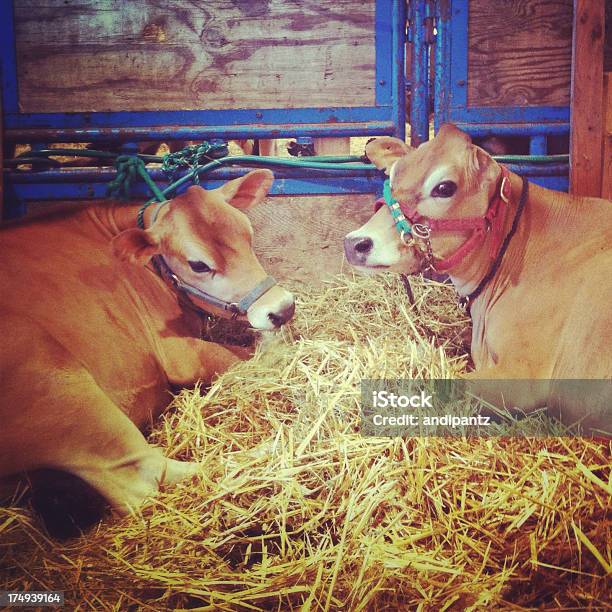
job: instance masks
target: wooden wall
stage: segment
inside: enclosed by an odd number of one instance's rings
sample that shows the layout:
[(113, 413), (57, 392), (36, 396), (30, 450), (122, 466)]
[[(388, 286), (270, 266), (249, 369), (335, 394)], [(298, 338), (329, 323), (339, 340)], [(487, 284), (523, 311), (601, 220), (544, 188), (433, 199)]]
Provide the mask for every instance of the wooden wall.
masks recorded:
[(375, 65), (374, 0), (170, 0), (18, 0), (14, 3), (20, 108), (24, 112), (66, 112), (310, 107), (374, 105)]
[(572, 46), (573, 0), (469, 0), (468, 106), (536, 106), (551, 105), (568, 106), (570, 102), (570, 89)]

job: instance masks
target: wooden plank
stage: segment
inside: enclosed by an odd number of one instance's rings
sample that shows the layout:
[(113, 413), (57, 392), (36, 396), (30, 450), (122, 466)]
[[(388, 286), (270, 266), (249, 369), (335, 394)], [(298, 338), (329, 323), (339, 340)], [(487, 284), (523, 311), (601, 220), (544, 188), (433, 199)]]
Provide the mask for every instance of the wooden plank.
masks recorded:
[(375, 2), (354, 0), (282, 0), (255, 2), (243, 0), (211, 0), (206, 2), (151, 0), (20, 0), (14, 3), (20, 108), (25, 112), (64, 112), (262, 108), (293, 108), (317, 106), (360, 106), (375, 104)]
[(516, 0), (512, 2), (505, 0), (469, 0), (468, 68), (468, 106), (540, 106), (551, 105), (568, 106), (570, 99), (571, 46), (572, 42), (572, 0)]
[(607, 0), (605, 10), (605, 18), (606, 26), (604, 42), (604, 72), (612, 72), (612, 2), (608, 1)]
[(349, 155), (350, 151), (350, 138), (346, 137), (332, 137), (330, 138), (314, 138), (313, 140), (314, 150), (316, 155)]
[(343, 240), (346, 234), (363, 225), (372, 215), (372, 194), (339, 194), (331, 196), (303, 197), (278, 197), (270, 198), (246, 211), (254, 227), (254, 249), (265, 269), (281, 282), (290, 281), (308, 282), (312, 286), (319, 286), (332, 276), (346, 270), (348, 265), (344, 260)]
[(603, 98), (604, 119), (603, 138), (602, 181), (601, 197), (612, 200), (612, 72), (609, 72), (604, 75), (604, 93)]
[(571, 105), (570, 161), (570, 192), (575, 195), (599, 197), (601, 191), (602, 163), (602, 144), (601, 137), (603, 125), (602, 118), (603, 72), (604, 0), (575, 0), (573, 47)]

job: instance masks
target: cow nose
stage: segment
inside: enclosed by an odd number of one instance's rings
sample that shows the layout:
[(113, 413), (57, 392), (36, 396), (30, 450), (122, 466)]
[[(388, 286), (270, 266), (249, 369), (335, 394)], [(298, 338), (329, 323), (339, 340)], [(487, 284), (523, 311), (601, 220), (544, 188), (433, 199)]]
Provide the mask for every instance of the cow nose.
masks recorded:
[(371, 251), (373, 245), (373, 241), (368, 237), (357, 239), (353, 246), (353, 247), (356, 252), (364, 255)]
[(279, 327), (288, 321), (293, 317), (295, 310), (295, 302), (290, 302), (292, 303), (277, 312), (271, 312), (268, 314), (268, 318), (275, 327)]
[(373, 240), (371, 238), (362, 236), (357, 236), (353, 237), (347, 237), (344, 242), (345, 252), (349, 261), (350, 262), (356, 260), (363, 261), (374, 246)]

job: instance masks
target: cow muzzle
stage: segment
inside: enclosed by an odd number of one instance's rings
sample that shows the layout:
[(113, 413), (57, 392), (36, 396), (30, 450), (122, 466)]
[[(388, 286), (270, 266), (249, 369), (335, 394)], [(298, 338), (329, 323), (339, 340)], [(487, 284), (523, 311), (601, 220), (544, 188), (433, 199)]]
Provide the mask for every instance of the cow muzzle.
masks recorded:
[(367, 265), (367, 260), (374, 247), (374, 242), (369, 236), (353, 236), (349, 235), (344, 240), (344, 249), (347, 260), (351, 265), (358, 266), (363, 266)]
[(274, 330), (279, 328), (284, 324), (291, 320), (295, 311), (295, 298), (291, 293), (281, 287), (276, 285), (258, 299), (248, 310), (246, 314), (247, 319), (253, 328), (263, 330)]

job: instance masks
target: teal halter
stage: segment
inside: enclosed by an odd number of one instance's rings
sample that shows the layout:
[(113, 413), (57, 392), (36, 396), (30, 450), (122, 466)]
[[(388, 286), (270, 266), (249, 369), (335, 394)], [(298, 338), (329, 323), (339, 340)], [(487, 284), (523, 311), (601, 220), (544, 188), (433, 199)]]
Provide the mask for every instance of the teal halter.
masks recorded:
[(396, 226), (400, 234), (402, 241), (407, 242), (411, 239), (412, 227), (401, 210), (399, 202), (392, 196), (390, 182), (388, 178), (384, 183), (383, 193), (384, 201), (389, 209)]

